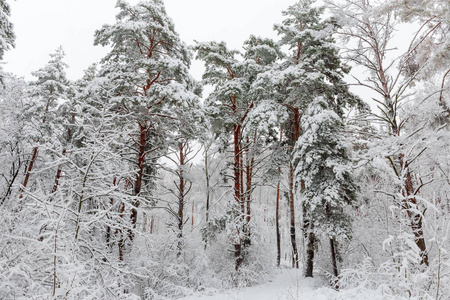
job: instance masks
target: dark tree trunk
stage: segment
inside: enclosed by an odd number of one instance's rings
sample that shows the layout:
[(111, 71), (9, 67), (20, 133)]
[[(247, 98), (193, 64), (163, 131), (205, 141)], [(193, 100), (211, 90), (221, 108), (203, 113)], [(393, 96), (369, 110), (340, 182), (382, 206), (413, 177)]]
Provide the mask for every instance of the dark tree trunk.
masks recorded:
[(276, 207), (276, 232), (277, 252), (277, 266), (280, 266), (281, 254), (280, 232), (279, 217), (279, 213), (280, 193), (280, 180), (277, 185)]
[[(111, 226), (107, 226), (106, 233), (106, 245), (108, 246), (112, 246), (111, 238), (112, 236), (112, 230)], [(110, 197), (110, 204), (112, 208), (114, 204), (114, 198), (112, 197)], [(114, 177), (113, 182), (113, 186), (116, 186), (116, 177)]]
[(303, 208), (303, 228), (304, 236), (306, 240), (306, 260), (305, 277), (313, 277), (314, 262), (315, 250), (315, 243), (316, 243), (313, 225), (309, 215), (307, 209), (304, 205)]
[(337, 278), (339, 276), (337, 264), (337, 253), (335, 247), (335, 242), (333, 238), (330, 238), (330, 248), (333, 271), (333, 275)]
[[(119, 234), (120, 234), (120, 238), (118, 242), (119, 260), (122, 261), (124, 260), (124, 255), (125, 241), (124, 234), (122, 230), (123, 229), (116, 229), (116, 235)], [(119, 213), (119, 214), (122, 220), (124, 219), (125, 204), (123, 202), (120, 208)]]
[[(210, 185), (209, 168), (208, 155), (209, 145), (207, 148), (205, 145), (205, 154), (204, 152), (205, 158), (205, 167), (206, 187), (206, 208), (205, 217), (206, 223), (208, 226), (209, 219), (210, 199)], [(207, 236), (206, 234), (204, 238), (205, 245), (204, 246), (206, 250), (208, 242)]]
[[(247, 247), (251, 245), (251, 234), (250, 230), (251, 212), (251, 203), (252, 183), (254, 159), (255, 158), (249, 158), (249, 152), (247, 147), (246, 172), (246, 191), (245, 193), (246, 211), (245, 230), (244, 235), (245, 233), (244, 242), (244, 247)], [(247, 138), (247, 143), (249, 143), (249, 141)]]
[[(280, 187), (281, 189), (281, 182), (279, 178), (277, 186), (276, 205), (276, 231), (277, 251), (277, 266), (280, 266), (281, 260), (281, 243), (280, 230), (280, 226), (279, 222), (280, 218), (279, 212), (280, 208), (280, 200), (281, 192)], [(280, 127), (280, 141), (279, 139), (280, 145), (283, 139), (283, 129), (284, 128)], [(278, 170), (278, 174), (281, 178), (281, 167), (279, 167)]]
[(178, 173), (179, 180), (178, 189), (178, 231), (179, 229), (178, 236), (178, 251), (177, 256), (181, 255), (181, 253), (183, 246), (182, 240), (183, 234), (184, 216), (185, 194), (185, 181), (184, 177), (183, 168), (185, 164), (185, 151), (184, 147), (185, 145), (182, 141), (179, 145), (179, 159), (180, 169)]
[(311, 230), (307, 233), (308, 239), (307, 239), (306, 260), (306, 265), (305, 276), (308, 277), (313, 277), (314, 260), (315, 252), (315, 236), (314, 232)]
[(294, 193), (294, 172), (292, 163), (290, 163), (289, 190), (290, 188), (289, 195), (290, 218), (290, 231), (292, 250), (292, 267), (295, 268), (299, 268), (299, 259), (296, 240), (295, 219)]
[(128, 231), (128, 236), (131, 242), (133, 241), (134, 237), (134, 229), (136, 228), (138, 216), (137, 208), (139, 207), (140, 203), (137, 198), (140, 196), (142, 187), (143, 179), (143, 173), (145, 165), (146, 148), (147, 132), (147, 126), (146, 122), (142, 123), (139, 122), (139, 128), (140, 132), (139, 133), (138, 152), (137, 159), (138, 159), (137, 164), (138, 168), (135, 180), (134, 189), (134, 195), (136, 198), (132, 204), (131, 214), (130, 218), (131, 222), (131, 227)]
[[(289, 164), (289, 196), (290, 218), (290, 231), (292, 250), (292, 267), (299, 268), (299, 257), (298, 253), (296, 240), (295, 219), (295, 203), (294, 192), (295, 184), (294, 171), (294, 167), (291, 152), (291, 161)], [(301, 118), (300, 109), (289, 106), (288, 108), (293, 112), (293, 116), (290, 122), (290, 134), (288, 139), (292, 153), (295, 145), (301, 134), (300, 121)]]
[(428, 252), (426, 246), (423, 229), (422, 219), (422, 215), (416, 212), (419, 210), (418, 204), (415, 195), (411, 174), (408, 169), (408, 163), (404, 161), (404, 156), (402, 153), (399, 158), (401, 167), (406, 169), (405, 187), (403, 193), (405, 199), (402, 204), (404, 210), (405, 209), (410, 221), (411, 226), (415, 239), (414, 238), (415, 243), (420, 250), (421, 264), (429, 265)]

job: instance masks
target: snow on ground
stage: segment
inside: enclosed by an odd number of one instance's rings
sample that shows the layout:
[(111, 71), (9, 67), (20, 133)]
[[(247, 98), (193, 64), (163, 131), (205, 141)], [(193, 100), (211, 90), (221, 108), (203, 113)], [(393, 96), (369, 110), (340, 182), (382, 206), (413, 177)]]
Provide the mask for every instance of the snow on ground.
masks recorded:
[(378, 291), (358, 289), (341, 291), (337, 291), (328, 287), (324, 281), (316, 278), (304, 278), (301, 270), (295, 269), (279, 269), (275, 271), (275, 275), (273, 279), (266, 283), (251, 287), (235, 289), (226, 291), (212, 295), (204, 295), (198, 293), (178, 300), (301, 300), (388, 300), (401, 300), (406, 298), (400, 297), (396, 297), (385, 295)]

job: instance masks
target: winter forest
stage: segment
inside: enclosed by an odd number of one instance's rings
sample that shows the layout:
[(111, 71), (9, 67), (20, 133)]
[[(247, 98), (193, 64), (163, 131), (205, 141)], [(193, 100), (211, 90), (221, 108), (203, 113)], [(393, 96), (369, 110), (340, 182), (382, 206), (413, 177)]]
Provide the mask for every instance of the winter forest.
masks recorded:
[[(65, 52), (61, 46), (49, 55), (47, 63), (32, 73), (34, 80), (26, 80), (0, 67), (0, 299), (237, 299), (227, 292), (261, 287), (287, 274), (296, 274), (297, 285), (266, 298), (248, 295), (245, 299), (450, 299), (450, 2), (446, 0), (325, 0), (319, 4), (312, 0), (301, 0), (278, 10), (284, 21), (273, 25), (277, 40), (251, 34), (239, 50), (229, 48), (226, 41), (199, 41), (187, 46), (166, 10), (163, 0), (146, 0), (134, 5), (118, 0), (116, 22), (98, 27), (92, 43), (108, 50), (103, 58), (87, 69), (82, 79), (68, 80), (66, 73)], [(0, 0), (0, 62), (15, 45), (16, 36), (7, 0)], [(194, 79), (189, 70), (194, 59), (205, 64), (201, 82)]]

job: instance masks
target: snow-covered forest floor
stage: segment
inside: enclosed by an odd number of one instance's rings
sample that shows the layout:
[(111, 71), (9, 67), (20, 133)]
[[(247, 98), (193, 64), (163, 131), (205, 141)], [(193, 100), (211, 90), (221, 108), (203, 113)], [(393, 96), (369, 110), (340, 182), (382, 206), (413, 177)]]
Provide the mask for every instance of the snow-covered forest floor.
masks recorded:
[(370, 300), (387, 300), (394, 299), (399, 300), (407, 298), (397, 296), (390, 296), (382, 293), (382, 291), (363, 289), (351, 289), (338, 291), (329, 287), (326, 279), (319, 276), (312, 278), (305, 278), (302, 270), (281, 268), (274, 270), (271, 278), (265, 283), (254, 286), (229, 290), (216, 293), (212, 292), (199, 292), (179, 300), (295, 300), (299, 299), (304, 300), (353, 300), (361, 299)]

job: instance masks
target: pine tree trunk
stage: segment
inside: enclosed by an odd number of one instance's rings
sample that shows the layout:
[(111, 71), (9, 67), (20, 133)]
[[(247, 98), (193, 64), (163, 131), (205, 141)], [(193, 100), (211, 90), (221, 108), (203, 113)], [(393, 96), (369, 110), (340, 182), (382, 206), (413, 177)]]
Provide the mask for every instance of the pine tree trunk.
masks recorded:
[(34, 147), (31, 159), (29, 163), (25, 177), (21, 188), (20, 193), (19, 199), (21, 199), (23, 198), (23, 194), (25, 190), (27, 187), (28, 182), (37, 156), (38, 150), (38, 146)]
[(151, 221), (150, 230), (150, 234), (153, 234), (154, 230), (154, 228), (155, 216), (152, 216)]
[[(57, 171), (54, 182), (54, 185), (51, 192), (52, 196), (57, 190), (59, 185), (59, 181), (61, 176), (62, 171), (62, 167), (63, 166), (59, 165)], [(61, 155), (64, 157), (66, 153), (66, 149), (64, 148)], [(53, 195), (50, 199), (50, 203), (53, 199)]]
[[(55, 178), (54, 185), (52, 189), (51, 194), (53, 194), (57, 191), (59, 184), (59, 180), (61, 176), (62, 170), (62, 165), (59, 165), (57, 171)], [(71, 142), (72, 138), (72, 131), (69, 127), (67, 130), (67, 137), (66, 141), (69, 143)], [(66, 153), (66, 149), (65, 147), (62, 151), (62, 152), (61, 156), (64, 157)], [(75, 116), (76, 115), (72, 114), (72, 118), (71, 123), (74, 124), (75, 120)], [(53, 197), (51, 197), (50, 200), (51, 202), (53, 199)]]
[(404, 155), (400, 153), (400, 163), (401, 167), (406, 169), (406, 176), (404, 180), (405, 186), (403, 193), (405, 199), (402, 204), (404, 210), (405, 209), (410, 221), (411, 226), (415, 239), (414, 238), (415, 243), (420, 250), (421, 264), (429, 265), (428, 252), (426, 246), (423, 229), (422, 218), (421, 214), (417, 213), (418, 207), (417, 198), (416, 200), (412, 179), (411, 174), (408, 169), (408, 163), (404, 161)]
[(296, 240), (295, 219), (294, 193), (294, 171), (292, 163), (290, 163), (289, 188), (290, 189), (289, 194), (290, 219), (290, 231), (292, 250), (292, 267), (298, 269), (299, 267), (299, 259)]
[(306, 259), (306, 263), (305, 276), (308, 277), (313, 277), (314, 260), (315, 252), (315, 235), (311, 227), (309, 231), (307, 234), (308, 238), (307, 239)]
[(330, 238), (329, 243), (330, 241), (330, 248), (332, 264), (333, 269), (333, 273), (336, 278), (339, 276), (337, 265), (337, 259), (336, 257), (337, 255), (335, 247), (335, 242), (333, 238)]
[(276, 206), (276, 232), (277, 252), (277, 266), (280, 266), (281, 255), (281, 251), (280, 232), (279, 217), (279, 213), (280, 193), (280, 181), (278, 181), (277, 187)]
[(182, 243), (183, 231), (184, 220), (185, 188), (185, 182), (184, 178), (183, 169), (185, 162), (184, 143), (181, 142), (179, 145), (179, 157), (180, 169), (178, 174), (179, 178), (178, 193), (179, 191), (178, 200), (178, 231), (179, 229), (178, 236), (178, 256), (180, 255), (183, 247)]
[[(235, 266), (235, 270), (238, 270), (243, 260), (242, 247), (241, 234), (242, 236), (242, 228), (240, 219), (243, 217), (243, 204), (241, 190), (241, 166), (240, 135), (241, 127), (236, 124), (233, 125), (234, 135), (234, 191), (235, 195), (236, 207), (235, 213), (236, 213), (235, 219), (236, 225), (237, 235), (234, 242), (235, 256), (236, 263)], [(238, 215), (241, 214), (241, 216)]]
[[(145, 163), (146, 149), (147, 127), (146, 121), (145, 124), (139, 123), (139, 127), (140, 133), (139, 132), (138, 152), (138, 162), (137, 160), (138, 168), (138, 173), (137, 171), (134, 187), (134, 195), (136, 198), (140, 196), (142, 186), (143, 178), (143, 174)], [(128, 231), (128, 235), (131, 242), (133, 241), (134, 237), (134, 229), (136, 228), (138, 216), (137, 209), (139, 207), (140, 203), (138, 199), (134, 199), (136, 200), (132, 203), (131, 216), (130, 215), (131, 223), (131, 227)]]
[[(106, 245), (108, 246), (112, 246), (111, 239), (112, 235), (112, 231), (111, 226), (107, 226), (106, 235)], [(112, 197), (110, 197), (110, 204), (112, 208), (114, 204), (114, 198)], [(113, 182), (113, 186), (116, 186), (116, 177), (114, 177)]]
[[(251, 234), (250, 230), (251, 212), (251, 202), (252, 184), (253, 168), (254, 162), (254, 158), (249, 159), (249, 152), (247, 147), (246, 151), (247, 155), (246, 164), (246, 190), (245, 194), (246, 210), (245, 232), (244, 243), (244, 247), (247, 247), (251, 245)], [(247, 144), (249, 142), (248, 138), (247, 140)]]
[[(280, 220), (280, 216), (279, 212), (280, 208), (280, 203), (281, 189), (280, 191), (281, 185), (281, 180), (280, 178), (278, 181), (277, 187), (276, 204), (276, 230), (277, 250), (277, 266), (280, 266), (281, 260), (281, 243), (280, 226), (279, 222)], [(281, 145), (283, 138), (283, 129), (281, 125), (280, 130), (280, 134), (279, 141)], [(281, 179), (281, 168), (281, 167), (278, 167), (278, 175)]]
[[(37, 156), (38, 151), (38, 147), (36, 145), (33, 150), (32, 157), (28, 166), (26, 174), (21, 188), (20, 191), (19, 199), (23, 199), (23, 192), (24, 192), (26, 188)], [(47, 100), (47, 102), (45, 110), (45, 114), (42, 121), (42, 125), (46, 123), (46, 114), (48, 113), (50, 104), (50, 100)], [(50, 96), (53, 92), (54, 91), (50, 91)], [(36, 141), (39, 142), (39, 141), (40, 140)]]
[[(209, 219), (210, 199), (210, 185), (209, 168), (208, 155), (209, 145), (207, 148), (205, 145), (205, 154), (204, 152), (205, 158), (205, 167), (206, 187), (206, 210), (205, 215), (206, 225), (208, 225)], [(204, 238), (205, 246), (204, 244), (205, 249), (206, 249), (208, 242), (207, 236), (206, 234)]]
[[(124, 253), (125, 243), (124, 234), (122, 230), (123, 229), (116, 229), (116, 235), (119, 234), (120, 234), (120, 238), (118, 242), (119, 260), (122, 261), (124, 260)], [(125, 204), (123, 202), (119, 211), (119, 214), (122, 220), (124, 219)]]
[[(299, 257), (298, 253), (296, 240), (295, 219), (295, 203), (294, 192), (295, 184), (294, 171), (294, 167), (291, 153), (291, 161), (289, 164), (289, 196), (290, 218), (290, 231), (292, 250), (292, 267), (299, 268)], [(291, 126), (290, 131), (290, 136), (288, 140), (291, 147), (292, 153), (295, 145), (301, 134), (300, 123), (301, 115), (299, 109), (289, 106), (288, 108), (292, 110), (293, 116), (290, 123)]]

